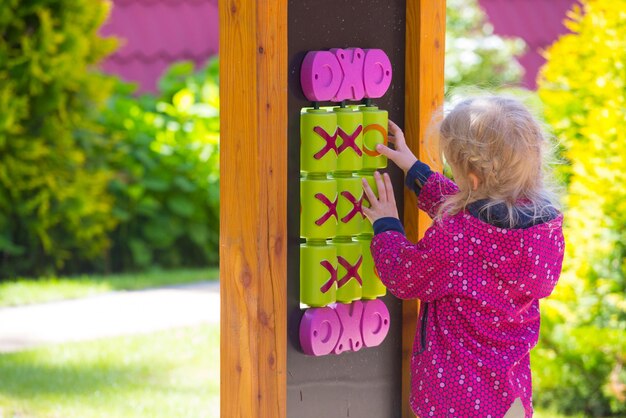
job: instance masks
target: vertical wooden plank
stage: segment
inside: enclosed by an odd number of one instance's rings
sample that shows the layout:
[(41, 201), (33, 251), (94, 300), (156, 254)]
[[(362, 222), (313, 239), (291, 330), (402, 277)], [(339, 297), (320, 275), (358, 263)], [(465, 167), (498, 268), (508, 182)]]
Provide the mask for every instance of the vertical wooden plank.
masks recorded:
[[(248, 1), (229, 1), (219, 2), (220, 24), (220, 95), (221, 108), (220, 123), (221, 136), (220, 153), (220, 242), (221, 350), (220, 367), (221, 417), (255, 416), (256, 407), (253, 395), (257, 390), (255, 380), (257, 366), (250, 355), (258, 352), (256, 339), (248, 338), (255, 330), (255, 316), (257, 307), (258, 281), (256, 275), (258, 268), (255, 246), (257, 199), (251, 199), (244, 205), (239, 201), (244, 195), (254, 197), (259, 196), (259, 184), (249, 175), (258, 172), (257, 146), (256, 81), (255, 15), (256, 7), (247, 5)], [(239, 174), (235, 163), (237, 157), (246, 162), (248, 170)]]
[(286, 0), (270, 2), (257, 2), (253, 0), (227, 0), (219, 2), (220, 19), (221, 183), (220, 257), (221, 305), (221, 417), (286, 417), (286, 199), (287, 95)]
[[(444, 94), (445, 19), (445, 0), (407, 0), (406, 31), (405, 125), (405, 134), (408, 146), (415, 152), (419, 159), (430, 164), (435, 171), (441, 169), (441, 162), (431, 159), (438, 157), (436, 150), (428, 150), (425, 141), (426, 134), (433, 115), (443, 104)], [(403, 359), (402, 376), (403, 384), (402, 417), (414, 417), (409, 400), (411, 391), (410, 372), (410, 365), (418, 315), (419, 304), (413, 301), (406, 301), (403, 305)], [(405, 188), (404, 223), (408, 238), (414, 242), (421, 238), (432, 221), (425, 213), (418, 213), (416, 196)]]
[(257, 127), (259, 140), (258, 153), (260, 171), (257, 179), (260, 183), (259, 208), (259, 270), (258, 279), (260, 283), (258, 318), (259, 353), (258, 360), (261, 366), (259, 370), (259, 417), (286, 417), (287, 285), (287, 140), (288, 119), (287, 100), (287, 0), (257, 1), (258, 12), (257, 45), (258, 102), (259, 123)]

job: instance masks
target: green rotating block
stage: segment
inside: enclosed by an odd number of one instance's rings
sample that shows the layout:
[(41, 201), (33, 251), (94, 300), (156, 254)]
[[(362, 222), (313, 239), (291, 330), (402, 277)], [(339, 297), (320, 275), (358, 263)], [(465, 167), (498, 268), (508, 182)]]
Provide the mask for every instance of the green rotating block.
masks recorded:
[(300, 200), (301, 204), (300, 237), (310, 239), (323, 239), (332, 238), (336, 235), (337, 227), (337, 184), (334, 179), (330, 179), (323, 175), (310, 175), (300, 180), (301, 190)]
[(370, 247), (372, 238), (372, 235), (368, 234), (358, 235), (357, 239), (362, 248), (363, 261), (362, 268), (362, 279), (363, 283), (362, 288), (362, 299), (373, 299), (384, 296), (386, 293), (386, 288), (378, 276), (374, 263)]
[(337, 302), (346, 303), (361, 299), (362, 290), (361, 267), (363, 260), (361, 246), (359, 242), (355, 241), (350, 237), (337, 237), (332, 240), (337, 249), (337, 265), (338, 269), (337, 276), (337, 289), (336, 296)]
[(323, 109), (308, 109), (301, 113), (300, 126), (301, 148), (301, 160), (300, 171), (311, 173), (323, 173), (335, 171), (337, 166), (337, 147), (336, 143), (337, 131), (337, 114)]
[(300, 302), (311, 307), (323, 307), (336, 301), (337, 259), (337, 250), (335, 246), (331, 244), (327, 244), (325, 240), (312, 240), (300, 246)]
[(361, 170), (363, 165), (362, 153), (363, 141), (363, 114), (359, 111), (355, 111), (351, 108), (342, 107), (333, 109), (337, 116), (337, 155), (338, 155), (336, 171), (349, 172)]
[(337, 208), (338, 217), (337, 236), (345, 236), (358, 235), (361, 231), (363, 222), (363, 217), (361, 209), (363, 193), (362, 181), (360, 177), (355, 177), (349, 173), (343, 173), (335, 172), (334, 177), (337, 182), (338, 201)]
[(380, 110), (375, 106), (366, 106), (361, 108), (363, 115), (363, 170), (372, 170), (387, 167), (387, 158), (376, 151), (376, 144), (382, 144), (387, 145), (388, 141), (388, 111)]
[[(365, 178), (375, 194), (378, 198), (378, 190), (372, 173), (368, 172), (362, 172), (358, 174), (360, 178)], [(366, 234), (373, 234), (373, 228), (371, 222), (366, 218), (362, 221), (361, 233)], [(363, 207), (370, 207), (370, 204), (365, 194), (364, 193), (363, 202)]]

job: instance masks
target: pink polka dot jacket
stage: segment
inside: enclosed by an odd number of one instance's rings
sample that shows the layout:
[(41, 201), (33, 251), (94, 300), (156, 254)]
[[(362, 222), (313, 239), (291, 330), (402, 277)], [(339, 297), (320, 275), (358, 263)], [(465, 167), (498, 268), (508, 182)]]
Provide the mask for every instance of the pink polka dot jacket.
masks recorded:
[[(540, 325), (539, 300), (552, 292), (560, 274), (564, 250), (561, 213), (546, 222), (521, 229), (506, 229), (484, 222), (466, 210), (433, 224), (417, 244), (408, 241), (402, 232), (390, 230), (376, 234), (370, 246), (380, 278), (392, 294), (401, 299), (420, 299), (429, 310), (422, 309), (420, 320), (424, 326), (418, 326), (411, 363), (412, 387), (411, 405), (418, 417), (481, 417), (502, 418), (516, 398), (521, 398), (527, 418), (532, 416), (532, 391), (529, 352), (537, 343)], [(455, 184), (437, 172), (427, 178), (418, 196), (419, 207), (433, 217), (444, 198), (458, 190)]]

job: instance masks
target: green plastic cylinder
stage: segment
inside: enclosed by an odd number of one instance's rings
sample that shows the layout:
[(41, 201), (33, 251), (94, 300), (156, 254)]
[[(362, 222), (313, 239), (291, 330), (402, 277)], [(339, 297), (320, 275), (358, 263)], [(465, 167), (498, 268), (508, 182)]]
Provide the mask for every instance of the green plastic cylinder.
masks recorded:
[(337, 250), (335, 246), (327, 243), (323, 240), (319, 241), (313, 240), (300, 245), (300, 302), (311, 307), (321, 307), (326, 306), (336, 301), (336, 282), (334, 274), (337, 269)]
[[(378, 196), (378, 190), (372, 173), (368, 172), (365, 173), (361, 172), (358, 177), (365, 178), (372, 189), (377, 198)], [(371, 222), (366, 218), (362, 220), (361, 234), (373, 234), (373, 228)], [(364, 194), (363, 207), (370, 207), (370, 205), (366, 199)]]
[(357, 239), (361, 246), (363, 259), (362, 268), (362, 278), (363, 282), (362, 289), (362, 299), (373, 299), (384, 296), (386, 293), (386, 288), (378, 276), (374, 263), (370, 247), (371, 245), (372, 235), (368, 234), (358, 235)]
[(357, 235), (361, 232), (363, 220), (363, 216), (360, 207), (362, 201), (363, 189), (360, 177), (355, 177), (351, 174), (344, 174), (336, 172), (334, 176), (337, 183), (338, 202), (337, 207), (338, 217), (337, 236), (348, 236)]
[(335, 171), (337, 166), (336, 140), (337, 120), (337, 114), (323, 109), (308, 109), (301, 113), (300, 122), (301, 152), (301, 160), (300, 171), (311, 173), (323, 173)]
[(363, 165), (362, 153), (363, 139), (363, 113), (350, 108), (338, 108), (333, 109), (337, 116), (337, 166), (336, 171), (349, 172), (361, 170)]
[(366, 106), (361, 108), (363, 115), (363, 170), (373, 170), (387, 167), (387, 157), (381, 154), (376, 151), (376, 144), (382, 144), (387, 145), (388, 141), (388, 112), (384, 110), (380, 110), (375, 106)]
[(310, 175), (300, 180), (301, 190), (300, 200), (301, 204), (300, 235), (302, 238), (313, 239), (324, 239), (336, 237), (337, 225), (337, 182), (333, 179), (329, 179), (324, 175)]
[(350, 237), (337, 237), (332, 240), (337, 249), (338, 266), (336, 301), (342, 303), (349, 303), (353, 301), (361, 299), (362, 290), (360, 280), (361, 280), (362, 260), (362, 254), (360, 242), (355, 241)]

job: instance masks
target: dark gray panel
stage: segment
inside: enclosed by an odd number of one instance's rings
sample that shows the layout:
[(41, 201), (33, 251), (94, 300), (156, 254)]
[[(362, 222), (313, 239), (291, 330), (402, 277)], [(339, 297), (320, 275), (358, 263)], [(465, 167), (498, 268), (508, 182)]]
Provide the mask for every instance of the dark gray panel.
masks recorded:
[[(300, 65), (306, 52), (341, 47), (379, 48), (384, 50), (390, 58), (394, 73), (392, 85), (384, 97), (374, 101), (379, 107), (388, 111), (390, 118), (403, 126), (404, 106), (405, 0), (378, 1), (372, 0), (290, 0), (288, 12), (289, 95), (288, 202), (288, 289), (287, 416), (291, 418), (319, 418), (324, 417), (381, 418), (400, 417), (401, 391), (401, 303), (390, 294), (383, 299), (391, 314), (392, 327), (382, 346), (336, 356), (308, 357), (301, 352), (298, 339), (298, 330), (302, 313), (299, 308), (299, 117), (300, 108), (309, 106), (301, 91), (299, 81)], [(402, 211), (402, 174), (391, 162), (388, 170), (391, 174), (400, 211)]]

